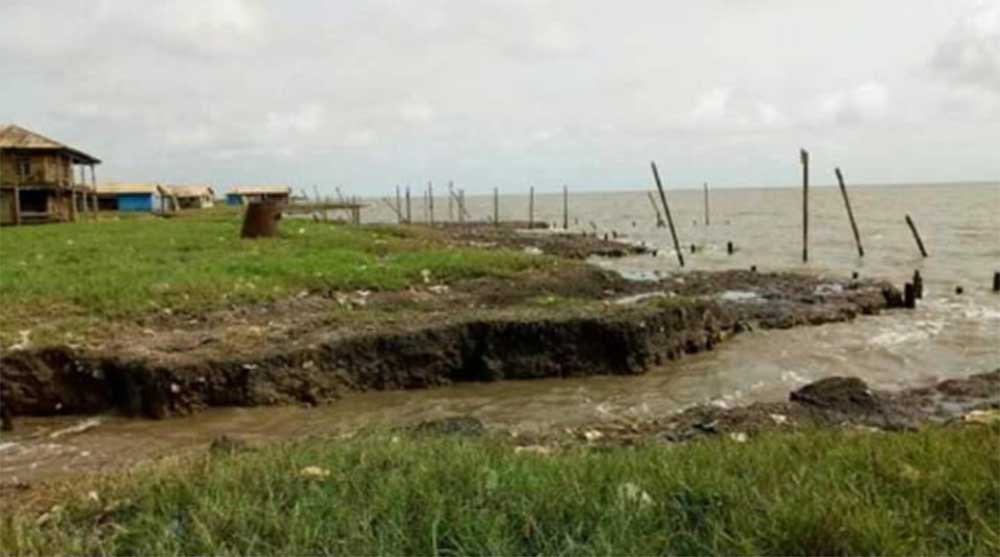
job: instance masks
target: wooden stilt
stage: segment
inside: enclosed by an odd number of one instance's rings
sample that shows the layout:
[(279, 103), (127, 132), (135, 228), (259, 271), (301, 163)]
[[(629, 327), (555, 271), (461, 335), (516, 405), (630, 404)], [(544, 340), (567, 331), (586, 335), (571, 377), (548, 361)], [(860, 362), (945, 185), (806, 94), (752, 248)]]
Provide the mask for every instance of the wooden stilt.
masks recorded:
[(494, 204), (493, 202), (494, 224), (495, 226), (499, 226), (500, 223), (499, 218), (499, 197), (498, 188), (495, 187), (494, 190)]
[(808, 196), (809, 174), (809, 154), (805, 149), (800, 149), (800, 159), (802, 167), (803, 195), (803, 262), (808, 262)]
[(667, 201), (656, 164), (651, 161), (651, 166), (654, 177), (659, 193), (673, 241), (673, 242), (680, 266), (684, 268), (684, 261), (683, 254), (680, 248), (679, 242)]
[(454, 199), (453, 182), (449, 181), (448, 186), (448, 217), (449, 221), (455, 221), (454, 212)]
[(22, 225), (21, 214), (20, 192), (21, 170), (15, 155), (14, 185), (13, 192), (14, 225)]
[(400, 186), (396, 185), (396, 206), (397, 220), (398, 224), (402, 224), (404, 220), (402, 210)]
[(529, 229), (533, 229), (534, 219), (534, 187), (532, 186), (529, 193)]
[(709, 203), (709, 193), (708, 186), (707, 182), (703, 184), (704, 194), (704, 204), (705, 222), (705, 226), (710, 226)]
[(864, 250), (862, 246), (858, 229), (853, 213), (852, 209), (841, 171), (838, 166), (835, 171), (846, 208), (849, 218), (859, 255), (859, 257), (864, 257)]
[(911, 217), (907, 214), (905, 217), (906, 222), (908, 225), (914, 237), (918, 247), (921, 254), (925, 259), (928, 255), (918, 231)]
[(407, 186), (405, 192), (405, 198), (406, 224), (412, 224), (411, 201), (411, 195), (410, 188), (411, 187)]
[(432, 182), (428, 181), (428, 200), (429, 214), (430, 224), (433, 225), (434, 223), (434, 204), (433, 189)]
[(563, 229), (568, 230), (569, 215), (568, 214), (568, 186), (564, 185), (563, 192)]

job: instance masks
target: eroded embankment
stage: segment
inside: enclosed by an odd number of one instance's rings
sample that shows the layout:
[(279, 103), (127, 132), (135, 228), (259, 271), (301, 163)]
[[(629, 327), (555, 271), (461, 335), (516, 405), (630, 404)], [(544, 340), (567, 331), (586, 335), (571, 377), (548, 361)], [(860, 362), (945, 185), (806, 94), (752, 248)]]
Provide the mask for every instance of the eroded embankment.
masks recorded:
[[(468, 311), (442, 318), (417, 314), (405, 324), (370, 328), (342, 326), (333, 331), (314, 330), (304, 339), (263, 342), (249, 350), (231, 350), (209, 343), (177, 355), (166, 345), (165, 349), (91, 350), (64, 347), (10, 352), (1, 358), (3, 403), (13, 414), (95, 413), (113, 410), (156, 418), (188, 413), (209, 406), (261, 405), (298, 402), (316, 404), (348, 390), (425, 388), (457, 381), (484, 381), (611, 374), (638, 374), (679, 355), (710, 349), (729, 334), (759, 326), (767, 328), (848, 320), (860, 313), (875, 313), (898, 302), (898, 291), (883, 283), (832, 284), (813, 277), (731, 272), (687, 275), (681, 283), (670, 279), (650, 286), (650, 298), (608, 301), (596, 309), (529, 311)], [(752, 296), (725, 296), (735, 288)]]

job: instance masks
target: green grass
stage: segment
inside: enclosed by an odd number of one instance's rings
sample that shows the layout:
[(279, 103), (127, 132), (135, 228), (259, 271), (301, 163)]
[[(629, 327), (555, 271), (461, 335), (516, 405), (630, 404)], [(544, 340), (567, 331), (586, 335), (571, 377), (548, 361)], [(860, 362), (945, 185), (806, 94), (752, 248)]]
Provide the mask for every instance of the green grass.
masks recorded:
[(553, 259), (511, 251), (456, 248), (434, 240), (433, 234), (395, 227), (354, 227), (288, 219), (281, 223), (281, 238), (256, 240), (239, 239), (240, 217), (235, 211), (207, 211), (200, 215), (172, 219), (126, 218), (72, 224), (5, 228), (0, 233), (0, 301), (5, 309), (0, 316), (0, 335), (12, 339), (19, 328), (70, 317), (103, 318), (129, 317), (153, 311), (200, 311), (228, 304), (253, 303), (295, 295), (303, 291), (316, 292), (363, 289), (394, 291), (422, 281), (425, 269), (435, 283), (486, 276), (510, 276), (525, 270), (555, 264)]
[[(128, 555), (507, 554), (561, 554), (974, 555), (996, 555), (1000, 549), (1000, 429), (983, 426), (898, 434), (833, 431), (768, 435), (741, 444), (723, 438), (684, 446), (602, 450), (575, 448), (547, 455), (515, 453), (509, 443), (496, 438), (468, 439), (370, 434), (351, 441), (307, 441), (229, 456), (204, 457), (187, 464), (157, 467), (125, 479), (110, 479), (97, 489), (101, 501), (74, 500), (40, 527), (31, 516), (15, 514), (4, 520), (0, 540), (9, 555), (88, 554)], [(330, 471), (328, 478), (304, 478), (299, 472), (309, 465)]]

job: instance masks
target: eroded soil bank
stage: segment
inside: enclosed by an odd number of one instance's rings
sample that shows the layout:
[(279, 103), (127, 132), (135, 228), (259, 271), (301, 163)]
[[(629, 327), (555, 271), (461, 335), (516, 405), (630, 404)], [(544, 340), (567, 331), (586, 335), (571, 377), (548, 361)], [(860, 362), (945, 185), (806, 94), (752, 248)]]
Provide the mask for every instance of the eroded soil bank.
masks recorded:
[(239, 406), (296, 403), (318, 404), (356, 390), (425, 388), (455, 382), (613, 374), (636, 374), (681, 355), (710, 349), (730, 335), (753, 328), (780, 328), (847, 320), (899, 305), (899, 292), (890, 285), (874, 281), (846, 281), (807, 276), (736, 271), (686, 274), (653, 282), (632, 282), (588, 266), (574, 265), (556, 274), (512, 280), (478, 279), (443, 285), (431, 282), (399, 293), (338, 292), (323, 296), (309, 295), (265, 306), (236, 308), (193, 318), (176, 316), (123, 325), (118, 333), (92, 345), (9, 351), (2, 358), (4, 406), (15, 415), (87, 414), (116, 410), (126, 414), (158, 418), (187, 413), (209, 406)]

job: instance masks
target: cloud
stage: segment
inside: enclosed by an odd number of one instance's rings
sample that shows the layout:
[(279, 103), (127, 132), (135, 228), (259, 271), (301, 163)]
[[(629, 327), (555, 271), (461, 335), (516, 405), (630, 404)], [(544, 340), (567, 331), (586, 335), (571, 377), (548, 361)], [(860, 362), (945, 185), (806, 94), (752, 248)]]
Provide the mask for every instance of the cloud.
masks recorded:
[(945, 39), (936, 46), (929, 64), (930, 68), (934, 75), (951, 82), (977, 87), (1000, 93), (1000, 2), (992, 1), (980, 1), (969, 13), (963, 16), (955, 23)]
[(779, 129), (789, 125), (789, 120), (778, 107), (749, 95), (737, 93), (725, 88), (716, 88), (702, 95), (686, 119), (687, 125), (696, 130), (705, 131), (766, 131)]
[(816, 125), (827, 125), (832, 124), (849, 126), (882, 120), (886, 117), (889, 106), (889, 90), (883, 85), (879, 83), (866, 83), (850, 89), (842, 90), (822, 95), (815, 99), (811, 104), (804, 115), (804, 120)]

